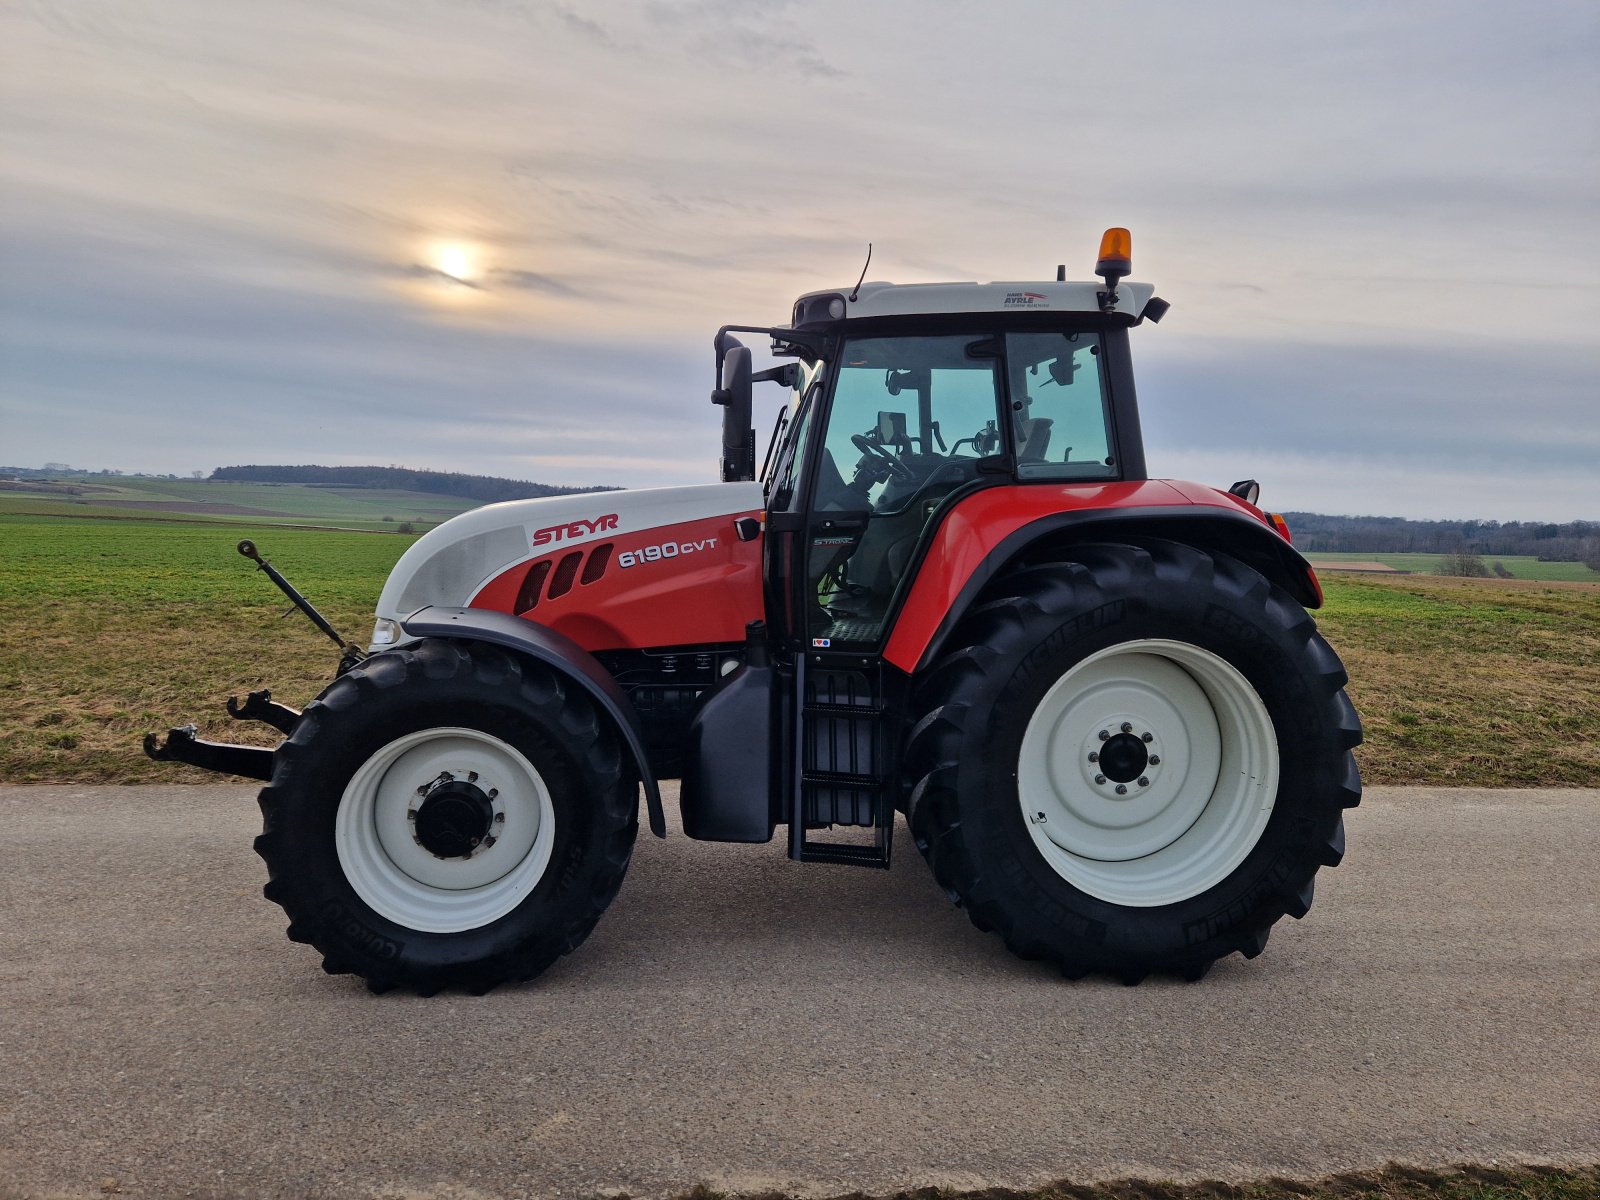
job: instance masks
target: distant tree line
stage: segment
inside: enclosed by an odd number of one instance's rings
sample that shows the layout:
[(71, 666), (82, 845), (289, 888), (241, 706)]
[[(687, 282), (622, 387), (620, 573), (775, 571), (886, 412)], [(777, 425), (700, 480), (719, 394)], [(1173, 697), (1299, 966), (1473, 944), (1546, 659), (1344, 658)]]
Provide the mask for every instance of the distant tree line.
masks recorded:
[(1297, 548), (1307, 552), (1434, 553), (1485, 557), (1527, 555), (1546, 561), (1600, 562), (1600, 522), (1576, 521), (1559, 524), (1531, 522), (1463, 521), (1422, 521), (1388, 517), (1355, 517), (1285, 512)]
[(410, 469), (406, 467), (286, 465), (241, 465), (217, 468), (209, 478), (214, 481), (299, 484), (313, 486), (404, 490), (451, 496), (485, 503), (613, 490), (608, 487), (566, 487), (498, 477)]

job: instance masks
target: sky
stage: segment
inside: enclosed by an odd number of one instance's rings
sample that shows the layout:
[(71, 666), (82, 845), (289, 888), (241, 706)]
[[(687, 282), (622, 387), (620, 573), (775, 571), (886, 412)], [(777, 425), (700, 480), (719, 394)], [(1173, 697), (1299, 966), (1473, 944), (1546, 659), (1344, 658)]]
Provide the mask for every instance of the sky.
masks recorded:
[[(1582, 3), (1189, 3), (630, 0), (591, 4), (496, 0), (28, 0), (0, 6), (0, 464), (183, 473), (243, 462), (401, 465), (573, 484), (652, 486), (715, 481), (719, 411), (710, 405), (713, 334), (722, 323), (781, 324), (799, 293), (853, 283), (872, 242), (871, 279), (910, 282), (1091, 277), (1101, 230), (1131, 228), (1135, 268), (1174, 308), (1133, 335), (1150, 472), (1220, 485), (1255, 476), (1267, 508), (1434, 518), (1600, 520), (1600, 5)], [(780, 393), (767, 385), (756, 419), (770, 422)]]

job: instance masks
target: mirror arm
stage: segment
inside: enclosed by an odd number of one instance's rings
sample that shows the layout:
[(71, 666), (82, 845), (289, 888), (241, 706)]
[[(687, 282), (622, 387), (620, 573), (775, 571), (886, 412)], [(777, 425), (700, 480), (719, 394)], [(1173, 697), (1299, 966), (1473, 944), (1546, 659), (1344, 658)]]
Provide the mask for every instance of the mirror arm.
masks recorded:
[(783, 387), (791, 389), (796, 386), (799, 376), (799, 368), (797, 363), (783, 363), (753, 374), (752, 381), (757, 382), (769, 381), (780, 383)]

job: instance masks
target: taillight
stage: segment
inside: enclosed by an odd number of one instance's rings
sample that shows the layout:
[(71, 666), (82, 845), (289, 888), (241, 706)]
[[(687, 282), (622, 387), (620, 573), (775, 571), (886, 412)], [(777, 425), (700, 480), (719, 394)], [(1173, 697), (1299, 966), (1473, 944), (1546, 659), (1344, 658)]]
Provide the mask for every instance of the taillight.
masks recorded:
[(1279, 513), (1266, 513), (1267, 517), (1273, 526), (1284, 539), (1292, 544), (1292, 537), (1290, 529), (1284, 517)]

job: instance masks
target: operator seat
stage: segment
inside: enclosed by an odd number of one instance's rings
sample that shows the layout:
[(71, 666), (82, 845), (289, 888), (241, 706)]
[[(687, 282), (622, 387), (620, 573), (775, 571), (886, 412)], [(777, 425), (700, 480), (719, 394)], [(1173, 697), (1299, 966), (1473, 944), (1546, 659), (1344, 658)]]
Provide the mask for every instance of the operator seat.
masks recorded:
[(824, 448), (816, 479), (814, 507), (818, 510), (843, 510), (850, 507), (850, 498), (847, 485), (830, 450)]
[(1022, 462), (1043, 462), (1049, 446), (1053, 424), (1053, 418), (1031, 418), (1026, 415), (1031, 409), (1032, 398), (1023, 395), (1021, 412), (1014, 422), (1018, 444), (1018, 459)]

